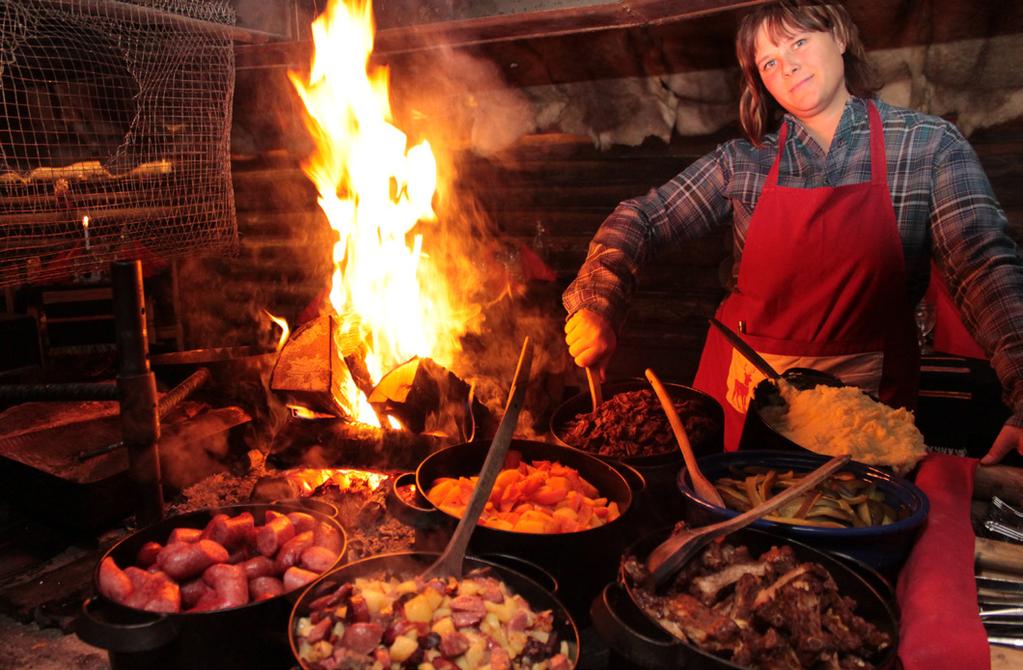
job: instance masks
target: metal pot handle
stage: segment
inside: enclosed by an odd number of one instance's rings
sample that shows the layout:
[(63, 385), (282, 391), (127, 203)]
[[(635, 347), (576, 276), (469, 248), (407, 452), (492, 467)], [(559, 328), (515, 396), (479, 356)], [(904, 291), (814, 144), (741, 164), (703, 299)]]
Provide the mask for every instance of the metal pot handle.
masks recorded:
[[(102, 598), (90, 597), (84, 601), (79, 615), (75, 621), (75, 632), (79, 638), (90, 645), (118, 653), (133, 653), (153, 651), (167, 645), (179, 635), (175, 621), (166, 614), (133, 611), (129, 615), (123, 610), (114, 611), (113, 606)], [(131, 623), (118, 623), (111, 619), (116, 618), (122, 620), (131, 619)]]
[(417, 488), (416, 501), (423, 501), (422, 505), (414, 504), (405, 500), (398, 492), (399, 487), (415, 483), (416, 472), (404, 472), (393, 479), (386, 497), (386, 510), (404, 523), (415, 528), (423, 529), (437, 527), (442, 521), (442, 516)]
[(684, 649), (679, 641), (665, 639), (659, 640), (648, 636), (634, 629), (615, 610), (615, 602), (628, 598), (621, 584), (613, 582), (606, 585), (593, 601), (590, 610), (591, 621), (598, 634), (612, 650), (630, 662), (652, 670), (670, 667), (684, 667), (683, 657)]

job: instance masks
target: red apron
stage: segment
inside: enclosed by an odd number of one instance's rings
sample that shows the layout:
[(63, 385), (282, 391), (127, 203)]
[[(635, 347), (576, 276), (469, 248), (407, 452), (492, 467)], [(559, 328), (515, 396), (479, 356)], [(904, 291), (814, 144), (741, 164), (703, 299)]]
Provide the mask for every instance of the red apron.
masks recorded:
[[(869, 182), (836, 187), (796, 188), (778, 186), (779, 166), (787, 134), (785, 122), (778, 133), (778, 150), (750, 222), (735, 289), (718, 308), (716, 318), (742, 333), (745, 340), (761, 354), (805, 357), (801, 367), (820, 367), (811, 363), (830, 357), (836, 362), (868, 354), (876, 363), (880, 400), (895, 406), (914, 407), (919, 373), (919, 355), (914, 318), (909, 304), (902, 246), (887, 182), (883, 126), (875, 105), (868, 101), (872, 174)], [(694, 386), (716, 397), (725, 409), (725, 450), (737, 449), (746, 412), (758, 375), (715, 329), (709, 330)], [(842, 367), (830, 368), (841, 378)]]

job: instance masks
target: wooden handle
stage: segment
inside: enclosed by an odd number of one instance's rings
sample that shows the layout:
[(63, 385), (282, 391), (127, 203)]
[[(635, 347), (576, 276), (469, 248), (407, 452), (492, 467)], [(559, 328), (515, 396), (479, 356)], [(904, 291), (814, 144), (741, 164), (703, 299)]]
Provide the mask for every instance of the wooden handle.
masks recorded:
[(975, 562), (979, 568), (1018, 575), (1023, 573), (1023, 546), (977, 536), (975, 540)]
[(719, 507), (725, 508), (725, 504), (720, 494), (713, 485), (703, 474), (699, 467), (686, 432), (669, 393), (651, 369), (647, 369), (645, 373), (666, 414), (681, 451), (695, 491), (701, 497)]
[(1020, 506), (1023, 501), (1023, 468), (1002, 465), (980, 466), (975, 469), (974, 478), (974, 490), (973, 495), (974, 499), (988, 500), (996, 495), (1012, 505)]
[(504, 463), (524, 400), (525, 392), (529, 381), (533, 350), (528, 335), (524, 340), (506, 407), (482, 467), (474, 490), (458, 524), (444, 552), (423, 574), (424, 578), (432, 576), (452, 576), (460, 578), (465, 554), (469, 541)]
[(791, 500), (795, 499), (812, 490), (851, 461), (850, 455), (840, 455), (832, 458), (815, 470), (800, 478), (799, 483), (782, 491), (755, 507), (731, 519), (706, 527), (708, 530), (713, 528), (716, 536), (727, 534), (746, 526), (775, 510)]
[(590, 396), (591, 394), (593, 412), (596, 412), (599, 406), (603, 403), (602, 390), (598, 371), (591, 367), (585, 367)]

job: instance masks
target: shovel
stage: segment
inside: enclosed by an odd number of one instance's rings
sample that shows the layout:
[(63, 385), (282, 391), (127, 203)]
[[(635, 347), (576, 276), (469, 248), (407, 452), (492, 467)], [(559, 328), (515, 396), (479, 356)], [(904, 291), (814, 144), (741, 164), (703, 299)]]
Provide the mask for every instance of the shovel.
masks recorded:
[(531, 341), (527, 336), (523, 343), (505, 411), (496, 431), (469, 502), (447, 546), (441, 556), (421, 574), (424, 579), (435, 577), (461, 577), (463, 562), (469, 541), (504, 463), (523, 402), (529, 380), (533, 351)]

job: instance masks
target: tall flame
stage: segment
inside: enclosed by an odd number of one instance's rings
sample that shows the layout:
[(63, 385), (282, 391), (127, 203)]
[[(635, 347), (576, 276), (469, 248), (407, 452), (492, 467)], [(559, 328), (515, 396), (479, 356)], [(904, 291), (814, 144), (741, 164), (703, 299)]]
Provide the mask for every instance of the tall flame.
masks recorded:
[[(414, 356), (428, 356), (449, 366), (457, 350), (457, 335), (464, 331), (466, 318), (455, 317), (444, 272), (431, 267), (422, 236), (436, 219), (432, 203), (437, 184), (437, 163), (427, 141), (410, 148), (407, 135), (393, 124), (388, 92), (388, 69), (369, 66), (374, 30), (371, 3), (366, 0), (332, 0), (312, 25), (315, 52), (307, 83), (297, 72), (288, 74), (308, 113), (307, 124), (318, 149), (302, 167), (319, 191), (318, 202), (338, 236), (333, 249), (334, 268), (329, 301), (338, 316), (339, 340), (355, 342), (366, 349), (366, 365), (375, 383), (383, 373)], [(343, 391), (349, 400), (362, 398), (359, 418), (375, 424), (375, 417), (354, 386)]]

